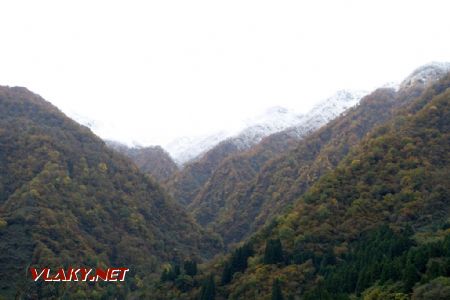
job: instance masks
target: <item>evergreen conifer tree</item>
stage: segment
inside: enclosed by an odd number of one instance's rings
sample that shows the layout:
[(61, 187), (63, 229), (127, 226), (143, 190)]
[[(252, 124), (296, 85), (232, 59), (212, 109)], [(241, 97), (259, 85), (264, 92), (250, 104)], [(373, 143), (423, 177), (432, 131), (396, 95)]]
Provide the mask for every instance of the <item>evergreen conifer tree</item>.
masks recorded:
[(278, 278), (274, 280), (272, 287), (272, 294), (271, 299), (274, 300), (284, 300), (283, 294), (282, 293), (279, 279)]
[(274, 239), (276, 240), (269, 239), (271, 240), (267, 240), (266, 245), (264, 257), (264, 263), (267, 264), (275, 264), (283, 261), (283, 252), (282, 245), (280, 239)]
[(211, 274), (204, 284), (203, 284), (200, 295), (200, 300), (214, 300), (215, 298), (215, 287), (214, 276)]

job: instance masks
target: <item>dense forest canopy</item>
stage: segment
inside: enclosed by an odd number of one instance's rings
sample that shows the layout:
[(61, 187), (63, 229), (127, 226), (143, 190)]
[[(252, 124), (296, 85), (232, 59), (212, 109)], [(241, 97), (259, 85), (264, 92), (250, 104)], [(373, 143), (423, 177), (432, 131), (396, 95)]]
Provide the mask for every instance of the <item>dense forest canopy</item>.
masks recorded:
[(51, 294), (60, 295), (67, 289), (77, 289), (80, 295), (105, 292), (102, 287), (72, 286), (41, 286), (35, 290), (25, 277), (27, 266), (66, 267), (70, 265), (96, 267), (117, 266), (130, 268), (129, 283), (126, 288), (132, 288), (138, 277), (159, 272), (161, 263), (185, 256), (206, 259), (220, 250), (220, 242), (208, 235), (150, 178), (140, 172), (129, 160), (107, 148), (103, 142), (86, 128), (77, 124), (66, 117), (52, 105), (23, 88), (0, 87), (0, 261), (2, 267), (0, 271), (0, 293), (9, 296), (16, 294), (22, 297), (44, 297)]

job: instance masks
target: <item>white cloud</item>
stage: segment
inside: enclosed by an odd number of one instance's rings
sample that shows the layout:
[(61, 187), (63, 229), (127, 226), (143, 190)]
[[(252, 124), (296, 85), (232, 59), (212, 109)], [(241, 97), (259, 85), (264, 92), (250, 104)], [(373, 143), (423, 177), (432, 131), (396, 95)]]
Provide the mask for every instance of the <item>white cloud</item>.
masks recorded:
[(2, 38), (0, 49), (0, 84), (25, 86), (38, 93), (65, 111), (74, 111), (107, 126), (101, 133), (106, 137), (145, 143), (166, 143), (178, 136), (203, 134), (229, 126), (275, 105), (288, 106), (304, 112), (316, 102), (343, 88), (370, 89), (386, 82), (400, 80), (416, 67), (433, 60), (450, 61), (450, 24), (448, 1), (69, 1), (31, 1), (1, 1), (0, 33)]

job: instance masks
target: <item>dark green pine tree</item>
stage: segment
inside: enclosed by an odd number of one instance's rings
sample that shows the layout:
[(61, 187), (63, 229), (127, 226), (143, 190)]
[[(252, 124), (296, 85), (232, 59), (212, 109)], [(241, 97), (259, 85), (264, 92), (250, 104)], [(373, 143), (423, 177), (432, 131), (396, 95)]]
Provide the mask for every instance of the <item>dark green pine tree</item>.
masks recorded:
[(162, 273), (160, 279), (162, 282), (169, 281), (173, 281), (181, 274), (180, 265), (178, 264), (171, 264), (169, 268), (165, 268)]
[(320, 267), (323, 268), (329, 265), (333, 265), (336, 263), (336, 259), (334, 253), (332, 249), (328, 249), (326, 253), (324, 255), (321, 261), (321, 263)]
[(420, 280), (420, 276), (415, 267), (413, 263), (409, 262), (408, 262), (404, 270), (403, 277), (404, 284), (405, 288), (408, 292), (411, 291), (416, 282)]
[(162, 282), (164, 282), (168, 280), (169, 279), (168, 270), (166, 269), (164, 269), (161, 275), (160, 280)]
[(195, 261), (191, 260), (185, 260), (184, 263), (183, 267), (185, 271), (186, 274), (192, 277), (196, 275), (197, 273), (197, 264)]
[(211, 274), (207, 280), (205, 282), (202, 287), (200, 294), (200, 300), (214, 300), (215, 298), (215, 287), (214, 276)]
[(173, 269), (174, 275), (174, 279), (178, 277), (181, 273), (180, 266), (178, 263), (174, 265)]
[(242, 271), (246, 269), (247, 267), (247, 260), (244, 253), (244, 249), (241, 247), (237, 249), (236, 250), (233, 256), (232, 263), (233, 268), (235, 272)]
[(264, 263), (267, 264), (275, 264), (281, 262), (283, 262), (283, 252), (282, 245), (280, 239), (274, 239), (276, 240), (269, 239), (271, 240), (267, 240), (266, 245), (264, 256)]
[(358, 295), (362, 292), (368, 287), (370, 286), (370, 274), (368, 270), (368, 267), (364, 267), (359, 273), (358, 279), (356, 285), (356, 292)]
[(383, 262), (381, 275), (380, 278), (380, 283), (382, 283), (382, 284), (388, 281), (389, 280), (394, 278), (394, 265), (390, 260), (386, 259)]
[(278, 278), (274, 280), (272, 287), (272, 294), (271, 299), (274, 300), (284, 300), (284, 299), (281, 288), (279, 279)]
[(222, 271), (221, 284), (223, 285), (228, 284), (230, 281), (231, 283), (232, 275), (233, 275), (231, 266), (227, 261), (224, 266), (223, 273)]
[(427, 273), (430, 279), (433, 279), (440, 276), (445, 275), (445, 272), (442, 266), (436, 261), (432, 261), (428, 269), (427, 268)]
[(232, 279), (233, 275), (237, 272), (244, 272), (248, 265), (247, 261), (249, 257), (253, 255), (253, 248), (251, 244), (246, 244), (237, 248), (232, 254), (228, 261), (225, 263), (221, 279), (221, 284), (225, 284), (229, 283)]
[(445, 239), (443, 243), (443, 254), (448, 257), (450, 257), (450, 235), (448, 235)]

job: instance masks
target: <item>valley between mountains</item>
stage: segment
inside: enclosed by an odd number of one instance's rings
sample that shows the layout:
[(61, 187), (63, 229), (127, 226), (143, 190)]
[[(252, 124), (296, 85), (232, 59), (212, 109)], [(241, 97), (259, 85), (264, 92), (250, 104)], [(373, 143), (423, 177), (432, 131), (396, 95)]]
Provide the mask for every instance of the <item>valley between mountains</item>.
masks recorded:
[[(332, 299), (450, 299), (450, 63), (431, 63), (417, 69), (396, 87), (382, 87), (370, 92), (342, 90), (317, 105), (308, 114), (296, 115), (280, 107), (268, 111), (268, 115), (233, 135), (217, 135), (164, 149), (160, 146), (130, 147), (113, 140), (103, 141), (87, 127), (72, 120), (50, 103), (25, 88), (1, 86), (0, 94), (0, 299)], [(61, 283), (33, 282), (28, 272), (28, 268), (66, 268), (70, 266), (97, 268), (126, 267), (131, 269), (124, 282), (73, 282)]]

